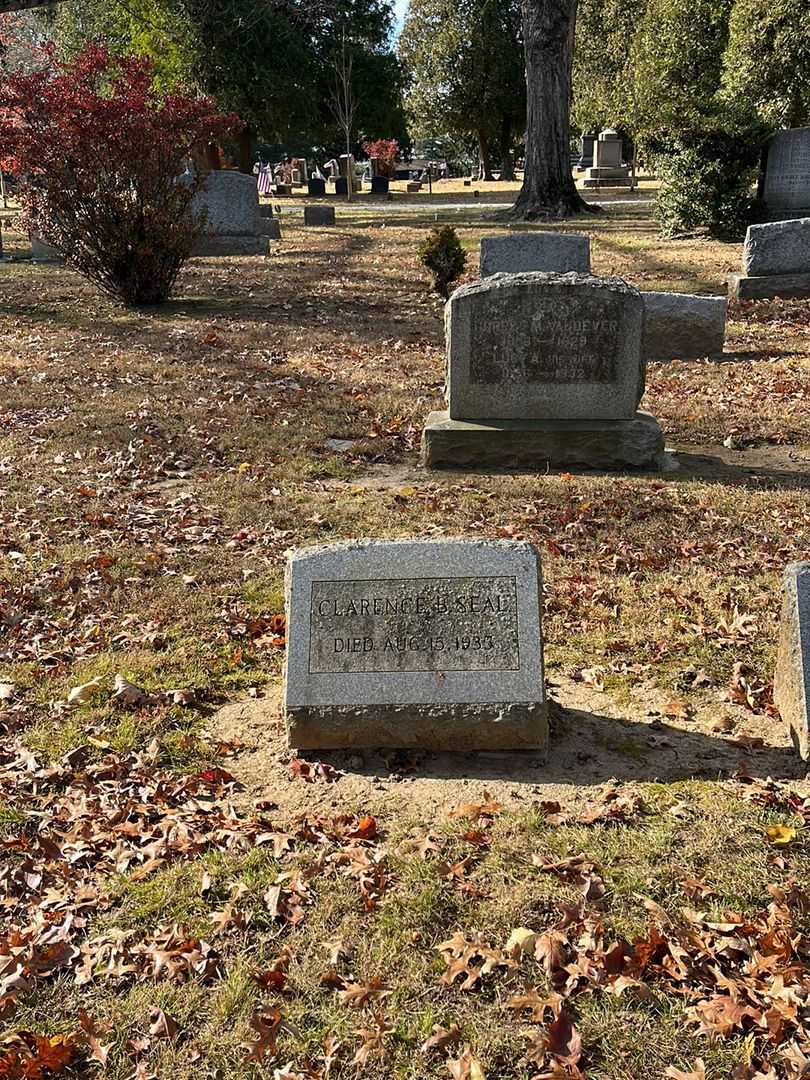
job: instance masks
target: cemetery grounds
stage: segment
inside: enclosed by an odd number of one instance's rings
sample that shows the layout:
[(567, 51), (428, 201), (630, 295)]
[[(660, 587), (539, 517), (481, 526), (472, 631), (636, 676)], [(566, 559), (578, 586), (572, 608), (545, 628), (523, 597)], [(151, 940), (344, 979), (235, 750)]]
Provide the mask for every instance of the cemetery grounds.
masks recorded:
[[(643, 407), (658, 417), (681, 467), (661, 475), (424, 473), (417, 465), (422, 424), (443, 395), (443, 310), (422, 276), (414, 248), (437, 214), (395, 216), (364, 206), (338, 209), (337, 228), (306, 231), (288, 210), (270, 258), (193, 259), (181, 276), (177, 299), (159, 310), (123, 312), (62, 267), (17, 262), (0, 267), (0, 865), (5, 911), (0, 928), (0, 1075), (146, 1077), (435, 1077), (480, 1078), (799, 1077), (807, 1056), (810, 786), (771, 700), (783, 566), (809, 553), (810, 304), (758, 302), (730, 311), (725, 362), (651, 364)], [(547, 681), (555, 703), (548, 763), (529, 755), (289, 754), (278, 717), (284, 638), (283, 563), (288, 548), (344, 538), (458, 535), (529, 540), (544, 562)], [(662, 242), (644, 207), (619, 206), (573, 227), (591, 234), (594, 272), (620, 275), (641, 288), (722, 294), (741, 247), (700, 240)], [(475, 277), (480, 235), (503, 229), (474, 208), (437, 215), (457, 225)], [(615, 979), (628, 947), (634, 945), (633, 974)], [(21, 250), (24, 238), (10, 231), (6, 250)]]

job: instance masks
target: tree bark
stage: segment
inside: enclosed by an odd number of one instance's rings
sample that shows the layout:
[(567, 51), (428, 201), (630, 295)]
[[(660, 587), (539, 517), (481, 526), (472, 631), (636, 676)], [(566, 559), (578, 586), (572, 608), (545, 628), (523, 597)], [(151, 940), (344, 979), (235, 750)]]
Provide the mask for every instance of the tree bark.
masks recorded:
[(501, 125), (500, 142), (502, 162), (500, 177), (501, 181), (515, 181), (514, 161), (512, 147), (512, 125), (511, 120), (507, 117), (503, 117)]
[(513, 216), (528, 219), (543, 217), (568, 217), (587, 210), (587, 205), (577, 192), (570, 164), (570, 103), (574, 32), (576, 21), (577, 0), (522, 0), (527, 86), (527, 128), (525, 168), (523, 186), (512, 211)]
[(479, 180), (488, 181), (493, 181), (490, 147), (488, 139), (486, 135), (479, 131), (478, 135), (479, 149)]
[(240, 133), (238, 138), (239, 152), (239, 171), (245, 174), (252, 175), (255, 157), (254, 149), (255, 143), (254, 132), (250, 126), (246, 125)]

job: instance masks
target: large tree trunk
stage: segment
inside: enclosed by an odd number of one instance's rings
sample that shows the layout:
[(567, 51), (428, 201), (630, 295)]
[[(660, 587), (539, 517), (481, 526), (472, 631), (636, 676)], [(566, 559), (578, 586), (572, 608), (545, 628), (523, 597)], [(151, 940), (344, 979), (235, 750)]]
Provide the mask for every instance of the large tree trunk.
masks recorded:
[(512, 147), (512, 124), (509, 117), (504, 117), (501, 124), (500, 143), (502, 163), (500, 178), (503, 181), (515, 181), (514, 161)]
[(570, 164), (570, 126), (569, 122), (572, 60), (577, 0), (522, 0), (527, 86), (527, 131), (525, 168), (523, 186), (512, 211), (513, 216), (529, 219), (540, 217), (567, 217), (586, 210), (587, 206), (577, 192)]
[(493, 180), (489, 141), (486, 135), (479, 131), (478, 135), (479, 149), (479, 180), (488, 181)]

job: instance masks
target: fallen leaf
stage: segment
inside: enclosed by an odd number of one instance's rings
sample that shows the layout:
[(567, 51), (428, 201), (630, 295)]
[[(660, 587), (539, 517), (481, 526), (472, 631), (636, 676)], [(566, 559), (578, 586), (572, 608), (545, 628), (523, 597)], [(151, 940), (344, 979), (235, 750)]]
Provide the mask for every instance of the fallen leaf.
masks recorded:
[(678, 1069), (673, 1066), (669, 1066), (666, 1070), (664, 1076), (673, 1080), (705, 1080), (705, 1064), (703, 1060), (698, 1057), (691, 1071), (687, 1072)]
[(75, 686), (69, 692), (67, 698), (67, 704), (76, 706), (88, 703), (95, 695), (98, 691), (103, 681), (102, 677), (97, 677), (87, 683)]
[(797, 831), (794, 827), (782, 825), (775, 825), (766, 827), (766, 835), (771, 844), (778, 847), (787, 847), (796, 837)]

